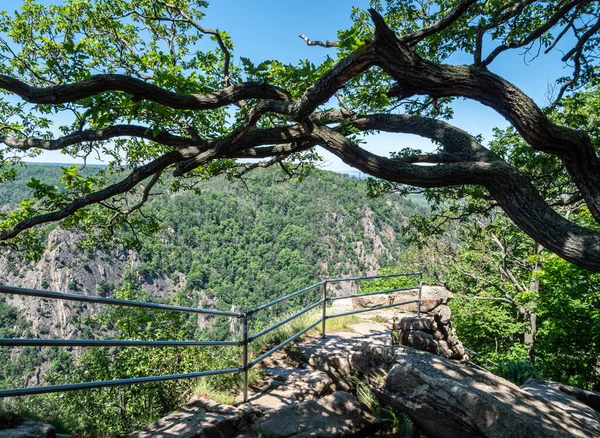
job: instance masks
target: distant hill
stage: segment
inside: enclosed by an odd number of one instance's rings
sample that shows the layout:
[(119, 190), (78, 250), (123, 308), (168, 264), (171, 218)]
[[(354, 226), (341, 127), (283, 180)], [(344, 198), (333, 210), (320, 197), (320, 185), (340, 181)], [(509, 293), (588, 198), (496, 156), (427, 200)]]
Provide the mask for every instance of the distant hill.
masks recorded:
[[(224, 309), (246, 309), (306, 286), (326, 277), (374, 273), (379, 267), (394, 266), (406, 244), (401, 230), (411, 215), (427, 213), (426, 207), (394, 195), (373, 200), (366, 196), (366, 181), (327, 171), (316, 170), (302, 183), (284, 179), (280, 172), (270, 169), (249, 174), (246, 186), (219, 177), (202, 184), (200, 194), (161, 195), (147, 204), (146, 211), (159, 219), (162, 229), (157, 235), (141, 236), (136, 248), (105, 252), (99, 248), (82, 252), (76, 246), (82, 235), (54, 227), (48, 238), (48, 248), (39, 262), (25, 264), (18, 253), (0, 255), (0, 282), (12, 285), (86, 294), (110, 296), (126, 275), (137, 280), (150, 299), (168, 301), (177, 295), (180, 303)], [(17, 309), (21, 320), (28, 320), (28, 333), (70, 338), (92, 336), (82, 322), (92, 306), (12, 296), (5, 304)], [(14, 183), (0, 185), (0, 211), (28, 196), (27, 182), (32, 176), (49, 184), (59, 184), (60, 166), (29, 165)], [(227, 320), (209, 320), (198, 321), (198, 325), (220, 338), (228, 332)], [(292, 301), (272, 309), (277, 313), (285, 313), (301, 305), (301, 301)], [(271, 316), (265, 312), (252, 322), (259, 325)]]

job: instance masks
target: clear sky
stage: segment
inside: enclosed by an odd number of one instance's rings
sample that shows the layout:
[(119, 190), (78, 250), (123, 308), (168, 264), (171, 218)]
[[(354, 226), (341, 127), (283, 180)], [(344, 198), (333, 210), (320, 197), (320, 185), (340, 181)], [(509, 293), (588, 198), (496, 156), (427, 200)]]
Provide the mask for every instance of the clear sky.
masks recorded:
[[(369, 0), (213, 0), (207, 10), (203, 25), (230, 32), (235, 45), (234, 62), (239, 62), (239, 56), (249, 57), (254, 61), (274, 59), (292, 63), (300, 59), (308, 59), (317, 63), (334, 50), (307, 46), (297, 35), (303, 33), (313, 40), (336, 40), (337, 30), (350, 27), (350, 11), (352, 6), (367, 8)], [(517, 49), (500, 55), (491, 66), (490, 70), (508, 79), (527, 93), (540, 105), (547, 103), (547, 88), (556, 78), (568, 74), (563, 71), (559, 53), (542, 56), (527, 65), (524, 61), (521, 50)], [(505, 127), (508, 123), (491, 109), (472, 101), (459, 101), (454, 105), (455, 113), (452, 123), (473, 134), (482, 134), (486, 140), (490, 140), (493, 127)], [(367, 148), (380, 155), (386, 156), (392, 151), (407, 147), (431, 150), (431, 142), (415, 136), (392, 134), (382, 134), (367, 137)], [(351, 169), (331, 154), (323, 153), (326, 158), (326, 168), (333, 170), (346, 170)], [(72, 161), (70, 157), (57, 153), (44, 153), (37, 161), (56, 162)], [(4, 0), (0, 4), (0, 9), (15, 10), (22, 1)], [(458, 54), (449, 61), (458, 64), (472, 61)], [(487, 41), (483, 51), (491, 50), (493, 42)], [(57, 0), (44, 0), (43, 3), (57, 3)]]

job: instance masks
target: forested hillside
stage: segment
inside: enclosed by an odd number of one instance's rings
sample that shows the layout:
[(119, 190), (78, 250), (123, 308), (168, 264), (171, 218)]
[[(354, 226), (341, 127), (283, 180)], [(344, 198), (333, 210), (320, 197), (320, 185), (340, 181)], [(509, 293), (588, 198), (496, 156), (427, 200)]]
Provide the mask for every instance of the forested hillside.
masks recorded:
[[(269, 170), (248, 175), (244, 184), (219, 178), (205, 182), (198, 188), (201, 193), (165, 194), (154, 199), (148, 209), (160, 223), (158, 235), (129, 235), (135, 257), (130, 253), (125, 257), (132, 263), (142, 282), (150, 284), (159, 277), (168, 277), (177, 282), (181, 273), (186, 277), (185, 287), (191, 290), (210, 291), (210, 296), (218, 298), (220, 308), (253, 306), (289, 288), (299, 287), (323, 275), (336, 275), (372, 272), (380, 267), (393, 265), (403, 248), (401, 230), (408, 217), (426, 209), (399, 197), (372, 200), (366, 196), (366, 182), (330, 172), (317, 171), (302, 183), (287, 179), (281, 172)], [(14, 204), (30, 194), (27, 184), (31, 177), (59, 186), (60, 167), (44, 165), (30, 165), (13, 184), (3, 184), (0, 194), (0, 205)], [(3, 273), (7, 278), (13, 274), (22, 279), (28, 278), (28, 270), (35, 270), (37, 262), (25, 265), (19, 253), (4, 253), (6, 267)], [(87, 250), (88, 271), (104, 257), (102, 253)], [(73, 285), (52, 284), (56, 289), (77, 288), (85, 279), (72, 278)], [(48, 253), (61, 242), (53, 242), (40, 262), (48, 258)], [(91, 285), (82, 288), (84, 293), (95, 293)], [(79, 254), (71, 254), (77, 260)]]
[[(197, 187), (197, 193), (173, 194), (164, 189), (165, 193), (152, 199), (145, 213), (158, 219), (158, 232), (152, 235), (134, 234), (129, 230), (117, 231), (117, 238), (125, 235), (132, 246), (104, 249), (100, 246), (80, 248), (82, 236), (78, 232), (48, 228), (48, 246), (39, 261), (24, 262), (25, 256), (18, 252), (5, 251), (0, 259), (0, 280), (6, 284), (70, 292), (111, 296), (126, 281), (140, 287), (139, 298), (223, 309), (247, 309), (315, 282), (322, 277), (374, 273), (378, 268), (395, 265), (405, 246), (401, 231), (409, 216), (426, 210), (407, 200), (393, 196), (375, 199), (367, 198), (365, 181), (325, 171), (316, 171), (301, 184), (283, 173), (272, 169), (249, 174), (244, 183), (218, 178), (210, 180)], [(100, 307), (50, 300), (38, 300), (14, 296), (4, 305), (2, 322), (10, 326), (11, 335), (48, 336), (84, 338), (96, 335), (84, 322), (90, 311)], [(14, 204), (31, 194), (27, 184), (32, 177), (46, 184), (60, 186), (61, 167), (45, 165), (29, 165), (15, 182), (0, 186), (0, 205)], [(225, 338), (231, 333), (225, 318), (200, 321), (195, 337)], [(29, 350), (28, 356), (20, 358), (19, 367), (36, 384), (42, 379), (35, 365), (45, 358)], [(300, 304), (292, 301), (275, 309), (282, 315)], [(266, 311), (257, 316), (253, 322), (257, 327), (271, 316)], [(17, 318), (22, 322), (18, 330), (14, 323)], [(6, 370), (12, 376), (16, 370)]]

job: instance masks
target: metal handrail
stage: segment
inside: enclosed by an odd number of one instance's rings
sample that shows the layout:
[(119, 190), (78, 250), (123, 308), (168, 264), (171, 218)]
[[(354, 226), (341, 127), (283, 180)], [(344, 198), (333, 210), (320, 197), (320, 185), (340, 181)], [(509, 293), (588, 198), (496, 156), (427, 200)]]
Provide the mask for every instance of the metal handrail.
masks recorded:
[(261, 361), (274, 353), (287, 345), (294, 340), (298, 338), (309, 331), (321, 322), (321, 320), (318, 320), (304, 329), (279, 344), (260, 356), (249, 363), (248, 365), (249, 369)]
[(400, 277), (411, 276), (422, 275), (422, 272), (419, 271), (415, 272), (404, 273), (392, 274), (386, 274), (370, 276), (354, 277), (345, 277), (330, 279), (322, 280), (330, 283), (348, 281), (357, 281), (370, 280), (382, 278)]
[(396, 292), (412, 290), (418, 289), (418, 286), (408, 288), (402, 288), (373, 292), (361, 294), (353, 294), (341, 296), (334, 297), (330, 297), (329, 300), (332, 301), (343, 299), (361, 297), (377, 295), (390, 294)]
[(0, 397), (8, 397), (28, 395), (57, 392), (61, 392), (77, 390), (129, 385), (159, 381), (163, 381), (185, 379), (241, 372), (243, 368), (229, 368), (231, 369), (212, 370), (182, 374), (176, 374), (157, 376), (153, 376), (123, 379), (69, 384), (54, 385), (24, 388), (12, 389), (4, 390), (0, 391)]
[(495, 362), (470, 349), (468, 348), (463, 346), (463, 348), (469, 353), (482, 359), (486, 361), (494, 366), (498, 367), (499, 366), (498, 363)]
[[(327, 279), (244, 312), (234, 312), (110, 298), (39, 290), (0, 285), (0, 293), (12, 294), (57, 299), (160, 310), (174, 311), (234, 317), (242, 320), (242, 340), (200, 341), (178, 341), (160, 340), (156, 341), (134, 340), (80, 340), (12, 338), (0, 340), (0, 346), (69, 346), (84, 347), (147, 346), (158, 347), (171, 346), (175, 347), (186, 346), (239, 346), (243, 347), (241, 367), (170, 375), (141, 377), (113, 380), (0, 390), (0, 398), (36, 394), (125, 385), (161, 381), (192, 378), (222, 374), (243, 373), (244, 386), (243, 390), (244, 402), (248, 400), (248, 373), (249, 369), (320, 324), (322, 337), (326, 337), (326, 321), (333, 318), (370, 311), (389, 308), (412, 303), (418, 303), (418, 315), (420, 316), (423, 275), (421, 271), (407, 273)], [(260, 311), (312, 290), (322, 286), (322, 299), (305, 307), (294, 314), (251, 336), (248, 335), (248, 323), (251, 316)], [(415, 276), (419, 275), (419, 285), (411, 288), (401, 288), (362, 294), (350, 294), (342, 296), (327, 297), (327, 284), (348, 281), (360, 281), (396, 277)], [(321, 318), (259, 356), (252, 361), (248, 361), (248, 344), (316, 308), (322, 306)], [(388, 294), (418, 288), (418, 299), (337, 314), (327, 315), (327, 304), (336, 300), (353, 298), (363, 296)]]
[(57, 299), (104, 304), (117, 305), (160, 310), (164, 310), (184, 312), (239, 317), (243, 315), (242, 313), (180, 306), (161, 304), (130, 300), (126, 300), (95, 296), (89, 296), (83, 295), (40, 290), (3, 285), (0, 284), (0, 293), (3, 293)]
[(281, 321), (269, 327), (254, 335), (248, 337), (248, 342), (251, 342), (256, 339), (280, 327), (313, 309), (318, 306), (322, 304), (322, 300), (319, 301), (308, 306), (304, 308), (296, 313)]
[(326, 319), (331, 319), (337, 317), (346, 316), (365, 312), (384, 309), (390, 308), (413, 303), (418, 303), (420, 300), (412, 300), (408, 301), (373, 307), (364, 309), (360, 309), (342, 313), (327, 316)]
[(245, 313), (249, 316), (257, 312), (292, 298), (301, 294), (309, 291), (323, 284), (326, 280), (322, 281), (312, 285), (300, 290), (291, 293), (285, 296), (271, 301), (262, 305), (249, 310)]
[(0, 346), (71, 346), (76, 347), (99, 346), (149, 346), (153, 347), (170, 346), (242, 346), (242, 341), (163, 341), (125, 340), (73, 340), (51, 339), (10, 338), (0, 339)]

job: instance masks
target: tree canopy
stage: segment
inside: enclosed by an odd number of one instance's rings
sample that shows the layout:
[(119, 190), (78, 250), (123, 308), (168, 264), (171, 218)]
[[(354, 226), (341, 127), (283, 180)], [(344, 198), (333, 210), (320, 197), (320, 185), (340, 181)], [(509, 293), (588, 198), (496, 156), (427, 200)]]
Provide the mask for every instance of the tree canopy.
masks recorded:
[[(425, 188), (431, 200), (471, 197), (480, 211), (497, 205), (534, 241), (563, 258), (589, 270), (600, 272), (600, 167), (597, 119), (586, 107), (598, 97), (598, 41), (600, 6), (595, 0), (374, 0), (369, 11), (353, 10), (353, 27), (339, 32), (339, 42), (320, 42), (301, 35), (308, 44), (329, 47), (332, 54), (319, 66), (303, 60), (294, 65), (272, 60), (256, 64), (243, 56), (235, 63), (233, 43), (226, 32), (206, 28), (202, 23), (205, 2), (184, 0), (98, 1), (71, 0), (47, 7), (28, 0), (17, 13), (0, 15), (0, 65), (2, 168), (0, 182), (15, 178), (18, 162), (43, 150), (61, 150), (78, 157), (98, 153), (111, 161), (106, 169), (87, 177), (76, 168), (64, 169), (62, 190), (32, 179), (33, 197), (0, 217), (0, 241), (10, 246), (36, 248), (38, 226), (57, 220), (101, 235), (126, 224), (134, 227), (151, 226), (152, 218), (143, 214), (143, 205), (170, 172), (171, 190), (192, 189), (201, 180), (222, 173), (238, 178), (255, 168), (278, 165), (289, 175), (303, 175), (319, 160), (313, 148), (320, 145), (354, 167), (379, 179), (373, 186), (379, 189)], [(517, 49), (541, 56), (557, 49), (560, 41), (574, 42), (562, 58), (569, 73), (557, 83), (552, 104), (542, 109), (528, 95), (493, 71), (500, 53)], [(492, 108), (510, 122), (512, 128), (497, 132), (497, 139), (485, 147), (477, 138), (449, 123), (453, 99), (470, 99)], [(361, 147), (361, 135), (380, 131), (412, 134), (432, 140), (439, 148), (431, 153), (399, 148), (391, 157), (378, 156)], [(449, 57), (457, 53), (468, 54), (472, 60), (468, 65), (450, 65)], [(577, 221), (560, 213), (563, 205), (577, 205), (581, 212)], [(209, 36), (212, 49), (202, 39)]]

